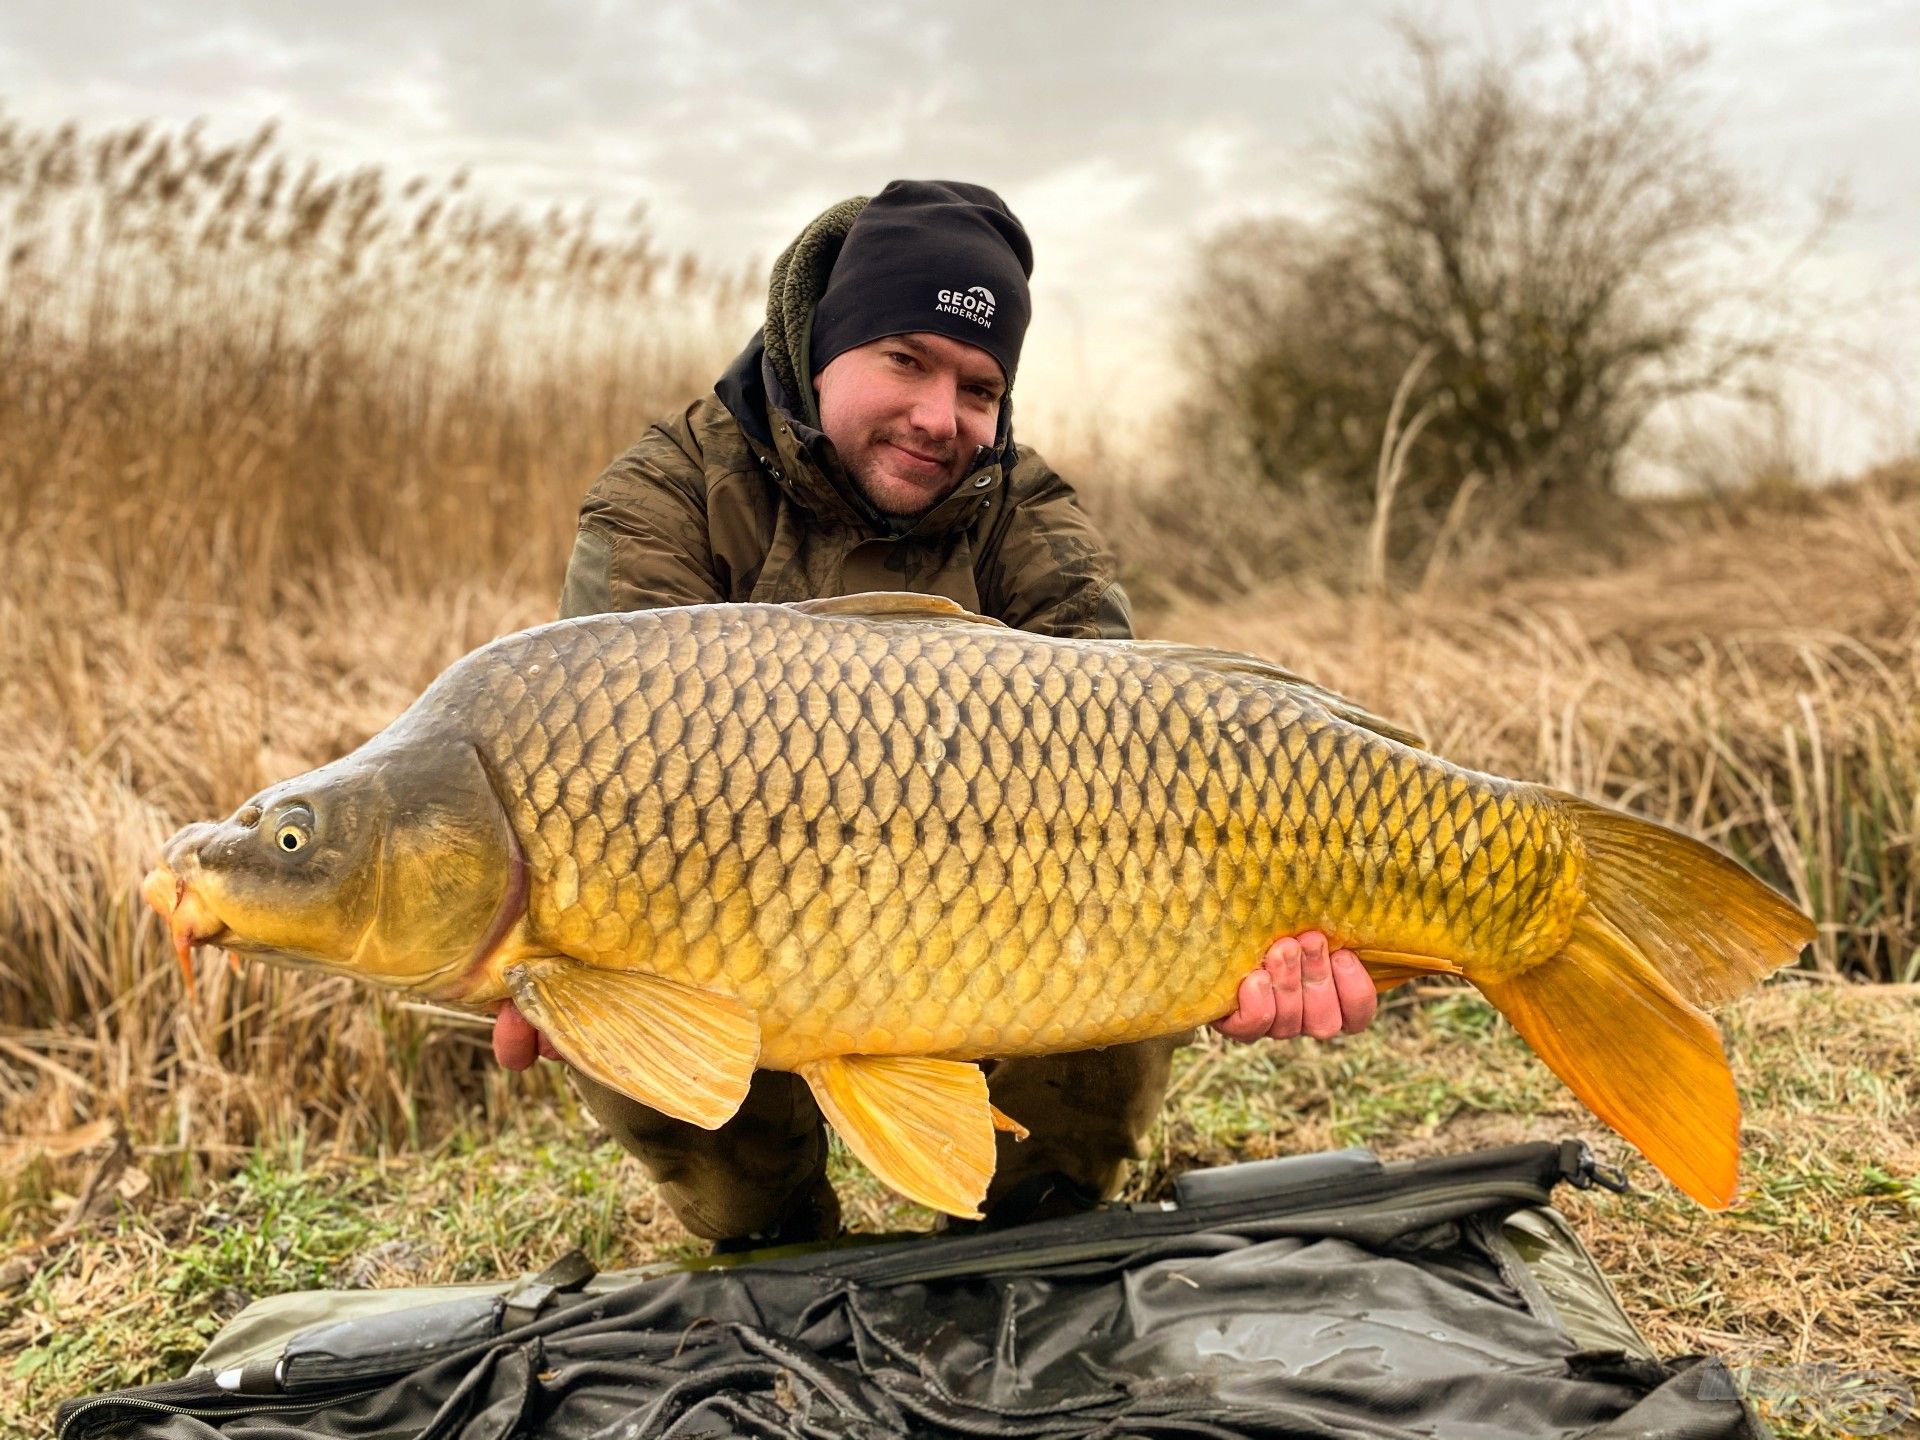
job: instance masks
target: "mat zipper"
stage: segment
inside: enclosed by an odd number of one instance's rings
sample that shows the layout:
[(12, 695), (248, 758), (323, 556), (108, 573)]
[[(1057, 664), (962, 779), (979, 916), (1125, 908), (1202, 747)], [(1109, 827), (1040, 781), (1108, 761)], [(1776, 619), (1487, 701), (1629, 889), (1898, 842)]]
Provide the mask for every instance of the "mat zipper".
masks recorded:
[(80, 1402), (67, 1416), (56, 1433), (56, 1440), (66, 1440), (80, 1433), (76, 1428), (88, 1416), (99, 1410), (184, 1416), (189, 1418), (206, 1419), (311, 1410), (361, 1397), (383, 1388), (383, 1384), (373, 1384), (350, 1392), (329, 1394), (296, 1401), (252, 1400), (243, 1407), (181, 1406), (144, 1398), (117, 1396), (98, 1397)]

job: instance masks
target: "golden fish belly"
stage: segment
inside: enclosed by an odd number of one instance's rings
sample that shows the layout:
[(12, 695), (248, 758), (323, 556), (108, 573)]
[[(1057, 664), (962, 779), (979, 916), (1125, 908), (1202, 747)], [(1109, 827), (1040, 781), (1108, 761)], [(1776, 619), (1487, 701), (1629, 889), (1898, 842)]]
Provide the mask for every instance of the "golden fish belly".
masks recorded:
[(785, 1069), (830, 1054), (1000, 1055), (1062, 1051), (1168, 1033), (1220, 1015), (1272, 936), (1317, 925), (1348, 945), (1448, 959), (1496, 980), (1543, 960), (1563, 943), (1579, 903), (1580, 846), (1551, 798), (1533, 787), (1470, 773), (1332, 716), (1299, 684), (1194, 663), (1175, 649), (1060, 640), (959, 621), (875, 624), (763, 606), (714, 606), (574, 622), (509, 637), (467, 679), (468, 723), (505, 800), (531, 876), (527, 932), (533, 945), (598, 966), (645, 971), (740, 998), (762, 1021), (762, 1065)]

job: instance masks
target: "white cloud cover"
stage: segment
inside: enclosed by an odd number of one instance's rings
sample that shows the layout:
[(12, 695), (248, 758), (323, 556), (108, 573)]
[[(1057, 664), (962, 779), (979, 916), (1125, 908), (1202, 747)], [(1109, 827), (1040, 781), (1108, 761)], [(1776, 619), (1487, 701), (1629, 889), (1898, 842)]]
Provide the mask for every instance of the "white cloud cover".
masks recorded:
[[(1302, 0), (1168, 7), (1158, 0), (1040, 5), (984, 0), (956, 11), (833, 0), (797, 5), (675, 0), (662, 4), (497, 0), (456, 5), (344, 0), (323, 7), (283, 0), (80, 0), (0, 7), (0, 104), (30, 122), (208, 118), (216, 134), (240, 133), (277, 116), (287, 147), (339, 163), (383, 162), (407, 173), (469, 169), (482, 190), (531, 203), (594, 201), (617, 215), (642, 199), (664, 242), (726, 262), (771, 258), (799, 224), (832, 201), (903, 175), (966, 178), (998, 187), (1030, 227), (1036, 251), (1036, 321), (1021, 382), (1027, 412), (1137, 411), (1167, 383), (1167, 329), (1196, 239), (1232, 216), (1311, 206), (1322, 163), (1366, 93), (1398, 62), (1389, 6)], [(1697, 38), (1714, 48), (1706, 79), (1728, 153), (1770, 187), (1798, 194), (1848, 179), (1859, 213), (1837, 239), (1833, 264), (1892, 284), (1920, 284), (1920, 170), (1913, 153), (1920, 117), (1920, 9), (1907, 0), (1712, 0), (1708, 3), (1483, 0), (1436, 14), (1467, 38), (1516, 36), (1522, 26), (1604, 23), (1649, 49)]]

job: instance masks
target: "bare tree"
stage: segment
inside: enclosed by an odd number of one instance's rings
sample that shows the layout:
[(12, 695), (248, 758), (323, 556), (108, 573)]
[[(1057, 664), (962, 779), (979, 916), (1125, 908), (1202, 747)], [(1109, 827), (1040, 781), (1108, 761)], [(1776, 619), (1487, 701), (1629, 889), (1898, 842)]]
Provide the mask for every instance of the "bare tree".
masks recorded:
[(1368, 108), (1326, 221), (1311, 227), (1285, 219), (1245, 222), (1214, 237), (1202, 253), (1185, 346), (1200, 386), (1187, 420), (1205, 443), (1229, 447), (1270, 480), (1364, 505), (1371, 495), (1396, 387), (1421, 355), (1431, 356), (1402, 405), (1429, 418), (1405, 462), (1401, 503), (1435, 515), (1470, 482), (1512, 517), (1529, 517), (1576, 494), (1613, 491), (1629, 446), (1664, 405), (1691, 396), (1763, 399), (1808, 330), (1792, 281), (1838, 211), (1830, 207), (1789, 245), (1769, 248), (1754, 226), (1770, 211), (1719, 157), (1699, 116), (1693, 88), (1700, 52), (1649, 62), (1591, 37), (1558, 49), (1471, 58), (1429, 32), (1406, 28), (1411, 82)]

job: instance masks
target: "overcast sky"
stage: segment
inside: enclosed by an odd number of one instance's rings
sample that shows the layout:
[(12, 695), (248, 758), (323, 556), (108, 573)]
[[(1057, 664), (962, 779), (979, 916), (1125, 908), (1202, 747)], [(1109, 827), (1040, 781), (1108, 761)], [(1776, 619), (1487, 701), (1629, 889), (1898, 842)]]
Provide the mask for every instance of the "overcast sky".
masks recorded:
[[(1021, 374), (1025, 406), (1088, 414), (1090, 398), (1132, 408), (1168, 377), (1157, 361), (1197, 237), (1235, 215), (1310, 207), (1328, 150), (1351, 125), (1356, 100), (1386, 83), (1398, 63), (1390, 0), (1250, 0), (1232, 5), (975, 1), (955, 8), (830, 0), (784, 5), (708, 0), (476, 0), (428, 5), (391, 0), (11, 0), (0, 7), (0, 106), (28, 122), (207, 118), (220, 136), (278, 117), (286, 149), (340, 164), (384, 160), (404, 173), (470, 168), (479, 189), (524, 201), (599, 199), (613, 215), (644, 198), (663, 241), (723, 260), (772, 257), (803, 221), (834, 200), (904, 176), (966, 178), (998, 187), (1027, 225), (1036, 246), (1035, 317)], [(1858, 204), (1829, 261), (1836, 274), (1898, 285), (1920, 281), (1920, 4), (1913, 0), (1532, 0), (1481, 0), (1424, 10), (1464, 39), (1513, 38), (1522, 24), (1607, 24), (1642, 49), (1703, 40), (1713, 48), (1706, 83), (1727, 152), (1763, 184), (1803, 196), (1845, 180)], [(1883, 318), (1884, 341), (1898, 347), (1914, 327)]]

